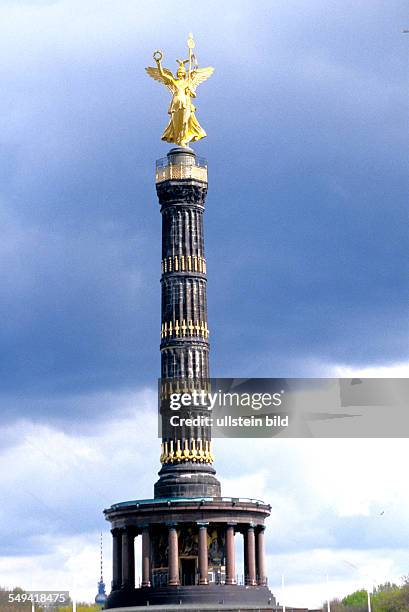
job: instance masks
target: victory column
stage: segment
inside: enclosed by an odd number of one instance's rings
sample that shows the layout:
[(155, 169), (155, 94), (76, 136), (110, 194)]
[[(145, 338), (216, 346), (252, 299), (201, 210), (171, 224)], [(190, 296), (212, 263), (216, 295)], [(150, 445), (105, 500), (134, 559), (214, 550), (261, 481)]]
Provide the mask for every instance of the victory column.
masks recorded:
[[(117, 503), (105, 511), (106, 519), (111, 522), (113, 541), (113, 572), (112, 589), (106, 608), (161, 605), (165, 611), (175, 609), (205, 610), (275, 610), (275, 600), (267, 585), (264, 544), (265, 520), (270, 515), (270, 506), (260, 501), (242, 498), (223, 497), (213, 464), (210, 427), (167, 427), (164, 419), (160, 460), (162, 465), (154, 490), (154, 498)], [(206, 263), (204, 246), (203, 217), (207, 187), (207, 164), (187, 145), (207, 135), (196, 118), (193, 102), (198, 85), (212, 75), (213, 67), (199, 68), (194, 53), (194, 40), (189, 34), (187, 59), (179, 59), (176, 75), (162, 65), (163, 53), (157, 50), (153, 55), (157, 67), (147, 67), (147, 73), (170, 90), (172, 97), (169, 108), (169, 121), (162, 136), (162, 140), (177, 145), (156, 165), (156, 188), (162, 216), (162, 254), (161, 387), (162, 415), (166, 412), (166, 399), (170, 391), (184, 386), (193, 389), (203, 388), (209, 377), (209, 333), (206, 298)], [(134, 539), (142, 536), (142, 584), (135, 584)], [(244, 568), (237, 568), (235, 560), (235, 535), (239, 532), (243, 537)], [(181, 417), (199, 413), (191, 408), (179, 411)]]

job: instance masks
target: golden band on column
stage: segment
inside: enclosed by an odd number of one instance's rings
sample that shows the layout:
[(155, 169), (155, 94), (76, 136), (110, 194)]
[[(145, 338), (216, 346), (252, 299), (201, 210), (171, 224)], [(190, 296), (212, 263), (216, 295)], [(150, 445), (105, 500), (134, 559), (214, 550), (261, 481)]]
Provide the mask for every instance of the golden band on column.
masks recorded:
[(196, 272), (204, 274), (206, 273), (206, 262), (205, 258), (198, 255), (181, 256), (177, 255), (173, 257), (169, 257), (162, 259), (161, 266), (162, 273), (178, 272), (182, 271), (183, 272), (189, 271)]
[(161, 452), (160, 461), (162, 464), (188, 461), (206, 463), (213, 463), (214, 459), (211, 449), (211, 442), (200, 440), (190, 439), (186, 440), (166, 441), (161, 444)]
[(207, 321), (199, 320), (194, 321), (182, 319), (183, 320), (169, 321), (165, 321), (161, 327), (161, 338), (181, 337), (196, 337), (200, 336), (206, 339), (209, 337), (209, 331)]

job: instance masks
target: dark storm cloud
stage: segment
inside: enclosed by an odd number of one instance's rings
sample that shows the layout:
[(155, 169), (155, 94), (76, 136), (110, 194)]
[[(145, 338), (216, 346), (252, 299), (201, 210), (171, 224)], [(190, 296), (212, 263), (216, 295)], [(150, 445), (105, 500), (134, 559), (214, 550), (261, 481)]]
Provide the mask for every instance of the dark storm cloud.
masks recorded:
[[(400, 34), (405, 13), (399, 3), (316, 3), (286, 2), (181, 4), (133, 2), (78, 3), (72, 2), (2, 4), (0, 37), (2, 97), (0, 103), (0, 213), (2, 221), (0, 312), (2, 318), (0, 374), (8, 418), (19, 414), (44, 415), (44, 405), (69, 419), (73, 412), (51, 398), (150, 384), (159, 372), (158, 356), (160, 217), (153, 184), (154, 160), (168, 151), (158, 138), (166, 122), (167, 92), (146, 78), (143, 70), (156, 46), (164, 46), (166, 63), (173, 67), (190, 29), (196, 34), (199, 61), (217, 66), (213, 78), (198, 90), (198, 116), (209, 134), (208, 141), (196, 145), (199, 154), (208, 156), (210, 180), (206, 226), (213, 374), (274, 376), (280, 366), (295, 376), (294, 364), (305, 360), (366, 364), (404, 360), (407, 348), (406, 281), (402, 265), (407, 249), (404, 214), (404, 140), (401, 127), (406, 94), (401, 77), (407, 61), (407, 42)], [(104, 415), (104, 409), (91, 402), (87, 415)], [(49, 398), (43, 402), (29, 402), (32, 396)]]

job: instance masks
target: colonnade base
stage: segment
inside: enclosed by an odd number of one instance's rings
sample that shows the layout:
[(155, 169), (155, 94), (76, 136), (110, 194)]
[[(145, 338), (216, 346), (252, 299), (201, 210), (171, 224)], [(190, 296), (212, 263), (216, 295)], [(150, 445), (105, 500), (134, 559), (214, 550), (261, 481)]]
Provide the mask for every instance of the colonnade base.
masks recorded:
[[(183, 605), (196, 606), (205, 605), (207, 610), (217, 610), (219, 605), (228, 606), (239, 606), (234, 610), (243, 609), (246, 605), (248, 610), (266, 610), (270, 611), (275, 609), (275, 599), (267, 587), (249, 587), (238, 585), (193, 585), (195, 586), (132, 589), (132, 591), (112, 591), (108, 599), (107, 608), (116, 608), (148, 606), (166, 606), (166, 611), (169, 605), (179, 606)], [(216, 605), (210, 609), (209, 605)]]
[[(111, 522), (113, 539), (113, 575), (112, 590), (108, 598), (106, 609), (154, 605), (191, 605), (196, 604), (217, 605), (254, 604), (270, 611), (275, 603), (274, 597), (267, 587), (264, 542), (264, 519), (270, 514), (270, 507), (262, 502), (240, 498), (174, 498), (132, 501), (116, 504), (105, 511), (106, 518)], [(140, 588), (136, 588), (134, 539), (142, 535), (142, 548)], [(235, 534), (243, 536), (244, 554), (244, 566), (241, 570), (236, 567), (235, 552)]]

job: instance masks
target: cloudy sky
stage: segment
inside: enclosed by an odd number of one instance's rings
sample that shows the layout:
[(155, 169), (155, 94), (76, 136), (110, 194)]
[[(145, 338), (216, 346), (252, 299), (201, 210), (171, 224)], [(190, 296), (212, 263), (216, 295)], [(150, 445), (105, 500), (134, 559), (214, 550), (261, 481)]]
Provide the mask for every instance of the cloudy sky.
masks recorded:
[[(75, 587), (82, 598), (94, 598), (98, 576), (98, 532), (104, 531), (107, 583), (110, 579), (110, 537), (100, 510), (118, 500), (150, 497), (158, 462), (158, 442), (155, 436), (155, 384), (159, 369), (159, 331), (160, 217), (154, 186), (154, 162), (170, 148), (159, 140), (167, 121), (168, 92), (143, 73), (155, 48), (164, 48), (166, 65), (175, 68), (190, 30), (195, 34), (199, 63), (217, 67), (213, 77), (198, 90), (198, 118), (210, 136), (195, 147), (210, 162), (206, 222), (211, 365), (214, 376), (256, 376), (407, 375), (408, 366), (406, 173), (408, 39), (400, 31), (409, 25), (407, 6), (398, 0), (276, 0), (208, 2), (124, 0), (0, 1), (0, 218), (1, 222), (0, 357), (2, 434), (0, 440), (0, 584), (42, 588)], [(409, 494), (403, 477), (409, 457), (406, 441), (275, 440), (256, 446), (236, 441), (216, 442), (218, 470), (227, 493), (264, 498), (272, 504), (268, 541), (270, 583), (275, 591), (285, 573), (289, 603), (317, 605), (326, 597), (325, 574), (332, 595), (341, 595), (372, 580), (396, 579), (408, 572)]]

